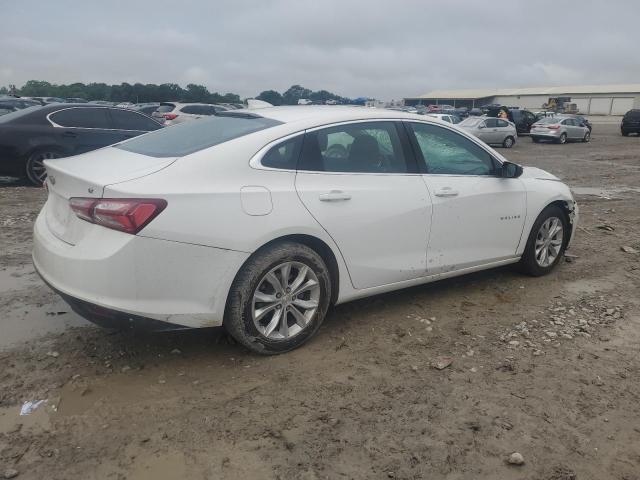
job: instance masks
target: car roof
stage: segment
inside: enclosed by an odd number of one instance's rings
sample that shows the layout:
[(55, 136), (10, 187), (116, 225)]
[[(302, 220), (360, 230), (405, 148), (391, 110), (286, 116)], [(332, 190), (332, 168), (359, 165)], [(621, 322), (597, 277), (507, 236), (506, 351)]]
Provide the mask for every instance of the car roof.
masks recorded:
[(425, 120), (425, 116), (421, 115), (408, 113), (404, 111), (354, 106), (340, 106), (311, 105), (307, 106), (287, 106), (269, 107), (257, 109), (244, 109), (232, 111), (230, 113), (249, 113), (276, 120), (285, 123), (314, 122), (320, 124), (354, 120), (379, 119), (402, 119)]

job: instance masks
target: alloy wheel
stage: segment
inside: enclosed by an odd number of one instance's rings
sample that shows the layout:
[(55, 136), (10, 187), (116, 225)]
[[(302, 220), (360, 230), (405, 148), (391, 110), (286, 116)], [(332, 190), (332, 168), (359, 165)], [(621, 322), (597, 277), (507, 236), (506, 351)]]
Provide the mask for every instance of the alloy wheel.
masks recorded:
[(537, 234), (535, 244), (535, 259), (537, 264), (541, 267), (546, 268), (553, 264), (559, 255), (561, 251), (563, 240), (563, 224), (560, 218), (556, 217), (549, 217), (542, 224)]
[(35, 152), (29, 159), (27, 170), (27, 175), (32, 183), (37, 184), (43, 184), (46, 177), (46, 168), (43, 162), (46, 160), (60, 158), (60, 155), (54, 152), (49, 151)]
[(290, 261), (282, 263), (271, 269), (259, 282), (252, 299), (252, 319), (255, 327), (262, 335), (271, 340), (286, 340), (299, 334), (309, 325), (315, 314), (320, 303), (321, 288), (317, 277), (313, 269), (301, 262)]

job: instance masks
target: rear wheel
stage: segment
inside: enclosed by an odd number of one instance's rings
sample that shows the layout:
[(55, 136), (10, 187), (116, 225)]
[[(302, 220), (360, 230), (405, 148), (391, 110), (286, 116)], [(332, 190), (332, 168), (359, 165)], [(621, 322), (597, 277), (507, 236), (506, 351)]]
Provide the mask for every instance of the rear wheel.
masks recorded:
[(536, 220), (530, 233), (520, 264), (523, 271), (533, 276), (541, 276), (550, 272), (559, 262), (563, 254), (570, 234), (570, 226), (565, 212), (559, 207), (555, 205), (551, 205), (543, 210)]
[(503, 147), (506, 148), (512, 148), (515, 143), (515, 139), (513, 137), (509, 136), (505, 138), (503, 142)]
[(226, 329), (236, 340), (254, 352), (267, 355), (287, 352), (300, 346), (315, 334), (324, 319), (331, 297), (331, 284), (329, 272), (322, 258), (312, 249), (304, 245), (292, 242), (283, 242), (268, 247), (258, 252), (246, 262), (234, 281), (229, 294), (224, 323)]
[(541, 140), (541, 139), (537, 137), (533, 137), (533, 136), (531, 137), (533, 142), (535, 143), (539, 143)]
[(34, 185), (38, 186), (42, 186), (46, 178), (46, 169), (44, 165), (44, 160), (59, 158), (63, 155), (52, 149), (41, 149), (30, 154), (27, 160), (25, 170), (27, 179)]
[(624, 130), (621, 130), (622, 137), (623, 136), (629, 136), (629, 132)]
[(587, 131), (584, 136), (582, 140), (582, 142), (588, 143), (589, 141), (590, 143), (590, 133), (591, 132)]
[(562, 133), (559, 138), (557, 143), (564, 144), (567, 142), (567, 137), (566, 133)]

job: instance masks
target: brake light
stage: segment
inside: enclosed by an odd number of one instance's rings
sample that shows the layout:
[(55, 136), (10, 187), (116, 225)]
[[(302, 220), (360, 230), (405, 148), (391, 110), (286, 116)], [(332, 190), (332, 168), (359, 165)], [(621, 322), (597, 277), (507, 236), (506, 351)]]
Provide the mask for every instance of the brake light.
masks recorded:
[(109, 228), (131, 234), (136, 234), (160, 213), (168, 205), (164, 199), (122, 199), (116, 198), (112, 199), (104, 198), (99, 199), (75, 197), (69, 200), (70, 207), (80, 219)]
[(550, 125), (546, 127), (549, 129), (556, 130), (560, 128), (560, 126), (558, 125)]
[(168, 114), (163, 114), (163, 117), (167, 120), (174, 120), (179, 115), (171, 113), (166, 113)]

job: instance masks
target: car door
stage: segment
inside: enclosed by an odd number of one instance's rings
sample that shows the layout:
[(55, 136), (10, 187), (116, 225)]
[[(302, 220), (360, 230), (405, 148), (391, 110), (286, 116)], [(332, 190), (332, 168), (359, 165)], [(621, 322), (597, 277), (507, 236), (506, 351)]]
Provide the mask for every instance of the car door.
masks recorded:
[(566, 119), (561, 122), (565, 127), (567, 134), (568, 138), (573, 140), (577, 138), (576, 128), (575, 123), (573, 119), (567, 118), (569, 119)]
[(479, 136), (485, 143), (490, 144), (501, 143), (500, 137), (500, 133), (498, 131), (498, 118), (487, 118), (484, 123), (484, 128), (480, 130), (481, 134)]
[(142, 134), (151, 131), (161, 128), (162, 126), (147, 116), (127, 109), (120, 109), (114, 108), (109, 110), (109, 112), (115, 133), (118, 137), (118, 141), (122, 141)]
[(513, 136), (514, 133), (512, 125), (508, 121), (501, 119), (496, 119), (497, 136), (496, 137), (495, 143), (498, 143), (502, 144), (507, 136)]
[(500, 164), (487, 149), (458, 132), (448, 128), (430, 124), (413, 122), (407, 124), (418, 159), (418, 166), (424, 172), (422, 176), (431, 195), (433, 212), (427, 256), (428, 272), (433, 274), (457, 270), (513, 258), (521, 238), (526, 214), (526, 196), (524, 184), (519, 178), (501, 178)]
[(354, 287), (361, 289), (399, 282), (424, 276), (426, 271), (426, 250), (431, 218), (431, 202), (426, 186), (417, 170), (414, 158), (406, 139), (406, 133), (400, 121), (359, 121), (310, 130), (305, 133), (296, 179), (296, 187), (299, 197), (313, 217), (335, 241), (345, 261)]
[(47, 117), (56, 130), (58, 141), (75, 154), (83, 153), (115, 143), (120, 140), (117, 132), (113, 129), (106, 107), (71, 107), (61, 109), (51, 113)]

